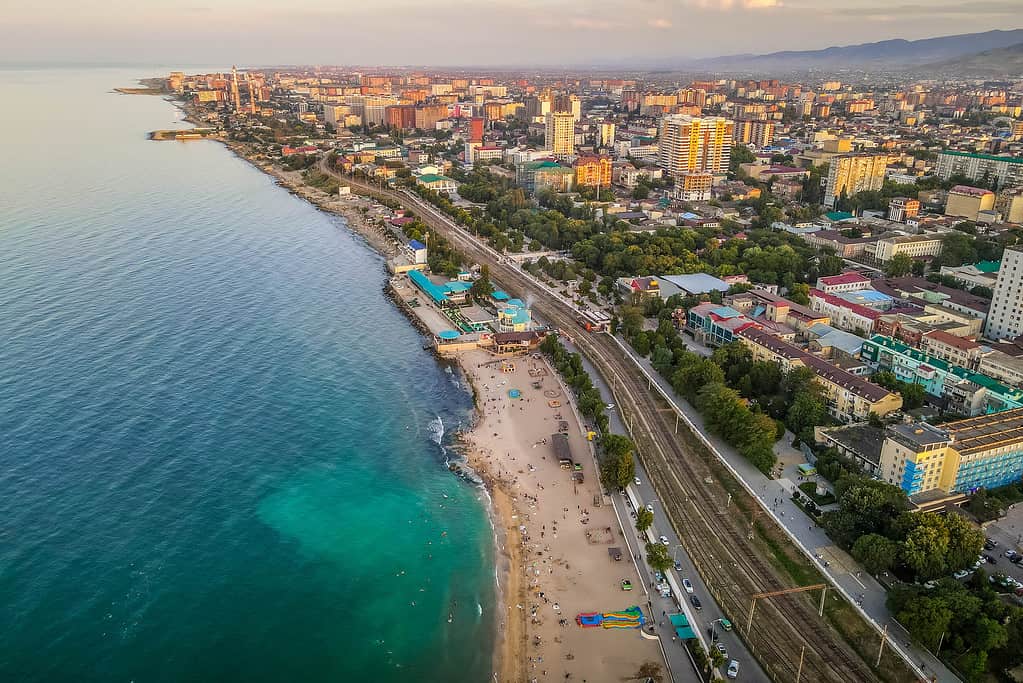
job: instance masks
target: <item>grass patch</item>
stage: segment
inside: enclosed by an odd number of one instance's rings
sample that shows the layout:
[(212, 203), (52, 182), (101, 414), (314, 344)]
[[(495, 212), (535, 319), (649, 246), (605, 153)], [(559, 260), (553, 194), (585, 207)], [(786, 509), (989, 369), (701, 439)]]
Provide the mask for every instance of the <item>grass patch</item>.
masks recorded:
[(816, 484), (813, 482), (804, 482), (798, 486), (799, 489), (819, 506), (826, 505), (836, 502), (835, 496), (831, 493), (827, 492), (823, 495), (818, 495), (816, 491)]

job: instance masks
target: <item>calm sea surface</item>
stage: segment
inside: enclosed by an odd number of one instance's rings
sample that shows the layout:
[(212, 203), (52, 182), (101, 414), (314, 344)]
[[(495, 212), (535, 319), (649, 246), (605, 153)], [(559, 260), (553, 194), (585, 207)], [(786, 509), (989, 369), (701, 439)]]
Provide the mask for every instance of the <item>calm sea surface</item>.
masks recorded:
[(0, 171), (0, 681), (479, 681), (489, 679), (493, 638), (493, 557), (491, 533), (480, 491), (447, 473), (443, 446), (472, 405), (463, 385), (421, 348), (422, 340), (385, 297), (383, 262), (336, 218), (317, 212), (214, 142), (148, 142), (146, 131), (179, 125), (178, 110), (161, 98), (112, 94), (151, 70), (0, 70), (0, 128), (6, 132)]

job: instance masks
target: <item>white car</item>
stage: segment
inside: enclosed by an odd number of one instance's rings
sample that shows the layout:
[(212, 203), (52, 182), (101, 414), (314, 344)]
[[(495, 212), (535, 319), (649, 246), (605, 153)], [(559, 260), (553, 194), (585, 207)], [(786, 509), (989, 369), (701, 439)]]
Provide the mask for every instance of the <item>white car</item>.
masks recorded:
[(653, 505), (651, 504), (647, 504), (645, 507), (645, 508), (648, 512), (653, 513), (654, 511)]
[(690, 580), (685, 577), (682, 581), (683, 588), (686, 592), (691, 594), (694, 593), (694, 588)]
[(661, 543), (666, 546), (670, 545), (669, 541), (667, 537), (663, 535), (662, 534), (659, 538), (660, 543)]
[(964, 569), (956, 572), (953, 574), (953, 578), (957, 580), (961, 580), (967, 578), (972, 572), (968, 570)]
[(637, 477), (634, 478), (634, 483), (636, 486), (640, 486), (641, 484), (641, 480)]
[(615, 404), (611, 403), (609, 403), (605, 405), (605, 408), (608, 410), (612, 410), (615, 408)]
[(726, 674), (728, 678), (732, 679), (736, 679), (738, 676), (739, 666), (739, 662), (733, 659), (729, 663)]

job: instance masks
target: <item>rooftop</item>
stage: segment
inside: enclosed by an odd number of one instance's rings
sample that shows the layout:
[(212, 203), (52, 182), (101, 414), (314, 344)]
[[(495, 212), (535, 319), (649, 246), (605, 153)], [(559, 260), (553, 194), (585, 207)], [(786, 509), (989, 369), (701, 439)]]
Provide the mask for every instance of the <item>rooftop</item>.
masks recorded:
[(956, 449), (962, 456), (998, 447), (1023, 444), (1023, 408), (966, 419), (945, 424), (944, 427), (953, 438)]
[(880, 456), (885, 436), (884, 429), (866, 424), (858, 424), (847, 426), (824, 429), (820, 431), (829, 439), (876, 465), (880, 463)]
[(940, 445), (950, 440), (950, 434), (927, 423), (922, 423), (900, 424), (893, 425), (888, 428), (889, 433), (901, 443), (908, 446), (923, 450)]

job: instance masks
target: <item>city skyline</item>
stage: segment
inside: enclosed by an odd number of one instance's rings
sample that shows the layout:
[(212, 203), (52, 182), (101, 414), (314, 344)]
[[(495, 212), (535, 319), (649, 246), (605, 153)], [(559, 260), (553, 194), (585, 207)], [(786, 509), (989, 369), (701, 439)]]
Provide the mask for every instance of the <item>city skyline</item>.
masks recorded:
[(607, 0), (589, 3), (570, 0), (511, 2), (501, 0), (481, 6), (461, 0), (446, 0), (426, 6), (406, 0), (382, 0), (371, 5), (339, 6), (318, 0), (283, 3), (278, 0), (210, 0), (168, 13), (154, 3), (130, 3), (120, 0), (105, 3), (58, 1), (51, 4), (8, 9), (0, 22), (0, 63), (51, 62), (134, 63), (356, 64), (462, 66), (563, 66), (658, 65), (689, 59), (793, 49), (815, 49), (898, 38), (911, 40), (1005, 28), (1018, 16), (1018, 4), (1004, 0), (925, 4), (909, 1), (885, 6), (875, 0), (843, 0), (839, 4), (804, 0), (639, 0), (631, 12)]

